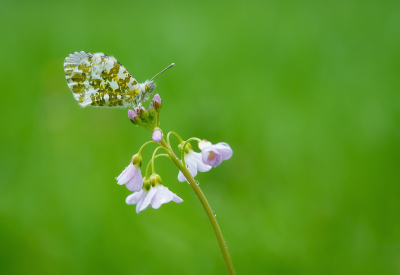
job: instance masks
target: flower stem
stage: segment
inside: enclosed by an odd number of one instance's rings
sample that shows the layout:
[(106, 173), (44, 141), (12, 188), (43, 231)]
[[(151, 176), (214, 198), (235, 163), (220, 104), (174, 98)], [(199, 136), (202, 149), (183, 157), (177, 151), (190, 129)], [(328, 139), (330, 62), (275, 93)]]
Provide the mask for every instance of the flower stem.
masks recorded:
[(202, 191), (195, 181), (193, 177), (188, 170), (176, 156), (173, 151), (171, 147), (166, 143), (163, 138), (160, 143), (165, 148), (167, 152), (170, 156), (172, 160), (186, 178), (199, 199), (210, 221), (214, 231), (219, 244), (222, 255), (229, 275), (235, 275), (236, 273), (224, 239), (222, 233), (218, 224), (215, 216), (207, 200)]

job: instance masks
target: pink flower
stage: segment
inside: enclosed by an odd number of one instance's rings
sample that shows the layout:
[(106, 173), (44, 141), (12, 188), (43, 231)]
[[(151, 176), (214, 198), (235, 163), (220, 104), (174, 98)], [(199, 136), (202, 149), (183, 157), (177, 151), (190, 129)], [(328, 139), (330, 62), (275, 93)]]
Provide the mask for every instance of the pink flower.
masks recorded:
[(168, 188), (160, 184), (157, 184), (153, 187), (152, 185), (149, 191), (143, 189), (130, 195), (126, 199), (126, 204), (136, 204), (136, 212), (138, 213), (146, 209), (150, 205), (155, 209), (157, 209), (163, 204), (173, 201), (177, 203), (183, 202), (183, 200), (175, 194), (171, 192)]
[(121, 185), (125, 184), (127, 188), (131, 191), (138, 191), (142, 189), (143, 185), (143, 181), (142, 176), (140, 171), (141, 159), (138, 155), (134, 155), (136, 156), (133, 156), (131, 162), (124, 170), (116, 179), (117, 180), (119, 185)]
[[(209, 170), (213, 167), (203, 163), (201, 153), (194, 152), (192, 149), (189, 149), (188, 153), (185, 153), (184, 156), (186, 166), (193, 177), (197, 176), (197, 171), (204, 172), (210, 171)], [(180, 170), (178, 174), (178, 180), (183, 183), (186, 179), (182, 172)]]
[(153, 132), (152, 137), (153, 141), (157, 142), (158, 144), (162, 139), (162, 132), (158, 129), (160, 128), (155, 128), (155, 130)]
[(199, 142), (199, 147), (202, 152), (202, 162), (208, 165), (215, 167), (221, 164), (223, 160), (227, 160), (227, 159), (231, 158), (233, 152), (229, 145), (226, 143), (221, 142), (215, 145), (211, 144), (211, 142), (205, 140), (201, 140), (203, 141)]

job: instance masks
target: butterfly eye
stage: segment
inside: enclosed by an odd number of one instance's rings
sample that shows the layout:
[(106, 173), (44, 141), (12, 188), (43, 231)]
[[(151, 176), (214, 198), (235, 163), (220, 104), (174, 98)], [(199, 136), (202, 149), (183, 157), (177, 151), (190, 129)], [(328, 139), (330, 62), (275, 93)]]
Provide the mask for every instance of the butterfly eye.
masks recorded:
[(150, 90), (151, 86), (150, 85), (146, 85), (145, 87), (145, 91), (148, 92)]

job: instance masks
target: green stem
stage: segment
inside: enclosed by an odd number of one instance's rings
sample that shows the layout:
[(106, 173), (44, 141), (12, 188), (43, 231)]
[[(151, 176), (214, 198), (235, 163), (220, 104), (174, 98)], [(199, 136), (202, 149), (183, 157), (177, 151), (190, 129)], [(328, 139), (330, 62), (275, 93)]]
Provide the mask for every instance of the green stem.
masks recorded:
[(172, 131), (168, 133), (167, 136), (167, 143), (170, 147), (170, 143), (169, 139), (171, 134), (175, 135), (179, 140), (182, 145), (183, 141), (181, 137), (176, 133)]
[(182, 148), (181, 155), (182, 162), (184, 167), (186, 167), (184, 158), (185, 148), (188, 143), (193, 140), (196, 140), (200, 142), (200, 139), (196, 138), (191, 138), (187, 140), (184, 144)]
[[(152, 163), (152, 161), (149, 161), (149, 162), (146, 168), (145, 174), (145, 178), (147, 178), (149, 168)], [(160, 154), (156, 156), (155, 155), (154, 159), (158, 159), (157, 158), (162, 156), (170, 158), (171, 157), (167, 154)]]
[(147, 142), (141, 146), (141, 147), (138, 152), (138, 155), (141, 156), (141, 152), (143, 148), (147, 145), (153, 143), (157, 143), (153, 141), (149, 141)]
[(210, 221), (214, 231), (219, 244), (222, 255), (229, 275), (235, 275), (236, 273), (234, 269), (233, 264), (221, 231), (218, 224), (215, 216), (207, 200), (199, 186), (197, 184), (187, 168), (176, 156), (170, 146), (166, 143), (164, 139), (161, 139), (161, 145), (168, 150), (167, 152), (172, 160), (186, 178), (199, 199)]
[[(152, 165), (152, 173), (155, 174), (155, 170), (154, 165), (155, 155), (158, 150), (159, 149), (163, 149), (167, 151), (167, 153), (169, 152), (168, 149), (162, 146), (157, 147), (154, 151), (153, 154), (151, 161)], [(147, 175), (147, 170), (146, 172), (146, 177)]]

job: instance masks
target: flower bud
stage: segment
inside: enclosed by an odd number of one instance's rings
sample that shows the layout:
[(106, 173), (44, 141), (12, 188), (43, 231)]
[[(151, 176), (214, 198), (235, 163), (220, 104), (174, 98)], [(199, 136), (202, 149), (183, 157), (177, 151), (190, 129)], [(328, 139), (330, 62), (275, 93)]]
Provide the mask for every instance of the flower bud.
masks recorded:
[(151, 103), (151, 104), (155, 109), (158, 113), (159, 112), (162, 106), (162, 101), (159, 95), (160, 94), (156, 94), (153, 99)]
[(136, 108), (138, 109), (136, 110), (142, 120), (146, 120), (149, 116), (149, 111), (148, 113), (147, 109), (142, 106), (138, 107), (140, 108)]
[(148, 110), (149, 112), (149, 116), (151, 117), (155, 117), (157, 113), (156, 109), (152, 106), (150, 106)]
[(132, 123), (136, 125), (141, 123), (142, 122), (140, 118), (136, 112), (130, 109), (128, 111), (128, 116)]
[(152, 136), (153, 141), (157, 142), (158, 144), (162, 139), (162, 133), (158, 127), (154, 129)]

